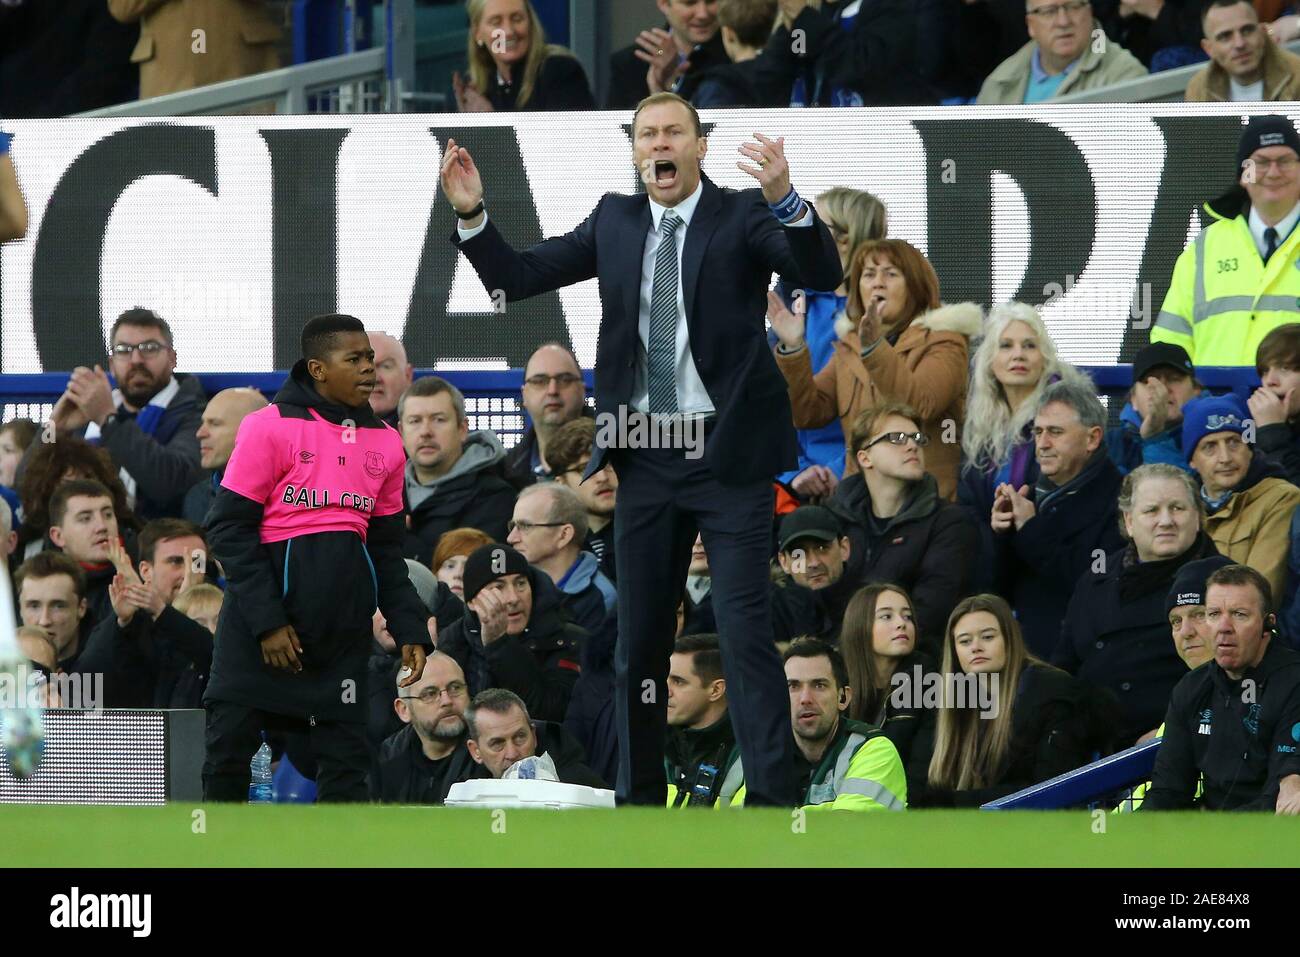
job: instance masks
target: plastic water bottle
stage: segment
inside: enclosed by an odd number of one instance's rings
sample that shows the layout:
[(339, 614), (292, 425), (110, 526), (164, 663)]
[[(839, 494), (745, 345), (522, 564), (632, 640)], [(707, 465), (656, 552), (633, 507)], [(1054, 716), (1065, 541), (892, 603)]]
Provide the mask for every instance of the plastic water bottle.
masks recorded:
[(263, 742), (251, 761), (251, 781), (249, 791), (249, 804), (268, 804), (273, 802), (272, 770), (271, 772), (272, 752), (263, 732)]

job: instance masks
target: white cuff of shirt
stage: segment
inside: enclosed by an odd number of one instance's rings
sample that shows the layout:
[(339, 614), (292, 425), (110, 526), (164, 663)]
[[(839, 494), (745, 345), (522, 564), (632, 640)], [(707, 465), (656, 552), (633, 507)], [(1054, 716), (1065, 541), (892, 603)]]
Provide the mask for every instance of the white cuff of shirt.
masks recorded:
[(477, 235), (485, 229), (487, 222), (487, 215), (484, 211), (483, 218), (479, 224), (472, 228), (467, 228), (460, 224), (464, 221), (458, 220), (457, 231), (459, 239), (463, 242), (472, 238)]

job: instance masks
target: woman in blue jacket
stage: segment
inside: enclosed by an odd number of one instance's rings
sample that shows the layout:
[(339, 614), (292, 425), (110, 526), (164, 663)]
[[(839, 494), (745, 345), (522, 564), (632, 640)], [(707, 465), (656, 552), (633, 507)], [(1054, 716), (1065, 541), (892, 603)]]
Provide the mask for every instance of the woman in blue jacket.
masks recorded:
[[(826, 223), (836, 243), (846, 282), (834, 291), (802, 290), (802, 299), (806, 314), (806, 338), (814, 375), (830, 361), (836, 339), (835, 322), (847, 307), (849, 264), (851, 253), (863, 242), (885, 238), (886, 230), (886, 211), (881, 201), (869, 192), (842, 187), (835, 187), (820, 194), (814, 201), (818, 214)], [(803, 500), (828, 498), (842, 474), (845, 462), (844, 436), (840, 421), (836, 419), (820, 428), (798, 430), (799, 462), (797, 469), (778, 475), (779, 481), (790, 487)], [(788, 309), (798, 307), (798, 292), (778, 282), (777, 291)], [(769, 344), (775, 346), (777, 337), (769, 330)]]

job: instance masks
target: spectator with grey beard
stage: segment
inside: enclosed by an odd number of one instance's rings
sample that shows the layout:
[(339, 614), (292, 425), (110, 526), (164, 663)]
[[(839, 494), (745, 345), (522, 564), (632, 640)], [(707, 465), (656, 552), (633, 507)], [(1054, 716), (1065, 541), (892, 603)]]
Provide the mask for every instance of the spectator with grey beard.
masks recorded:
[(452, 784), (476, 776), (477, 768), (465, 747), (466, 726), (464, 712), (470, 700), (463, 671), (454, 659), (442, 652), (435, 651), (428, 656), (422, 678), (407, 688), (398, 687), (391, 707), (404, 726), (383, 742), (372, 778), (372, 797), (386, 803), (442, 805)]
[[(394, 712), (391, 685), (402, 665), (396, 640), (389, 631), (386, 617), (377, 608), (372, 618), (372, 638), (371, 653), (367, 667), (369, 690), (369, 705), (367, 719), (367, 738), (376, 751), (386, 739), (401, 729), (401, 724)], [(427, 626), (431, 639), (437, 642), (439, 629), (446, 631), (464, 616), (464, 605), (446, 584), (438, 580), (428, 567), (408, 558), (405, 562), (409, 578), (429, 616)]]

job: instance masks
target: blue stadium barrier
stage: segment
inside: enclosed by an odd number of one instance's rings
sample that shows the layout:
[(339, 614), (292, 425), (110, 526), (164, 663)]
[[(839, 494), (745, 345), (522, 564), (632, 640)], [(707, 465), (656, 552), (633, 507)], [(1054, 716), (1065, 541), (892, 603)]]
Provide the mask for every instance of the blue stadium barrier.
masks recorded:
[(1161, 741), (1157, 739), (1130, 748), (1090, 764), (983, 805), (982, 810), (1050, 810), (1081, 806), (1109, 797), (1150, 779)]

